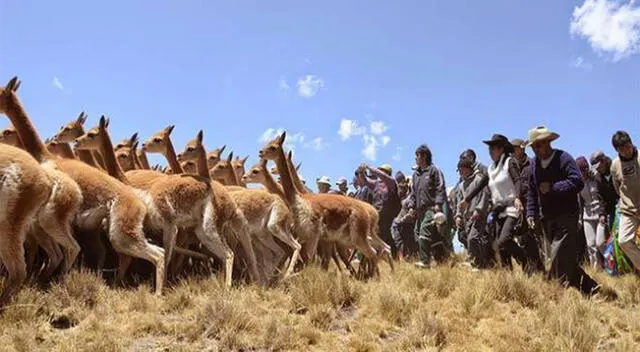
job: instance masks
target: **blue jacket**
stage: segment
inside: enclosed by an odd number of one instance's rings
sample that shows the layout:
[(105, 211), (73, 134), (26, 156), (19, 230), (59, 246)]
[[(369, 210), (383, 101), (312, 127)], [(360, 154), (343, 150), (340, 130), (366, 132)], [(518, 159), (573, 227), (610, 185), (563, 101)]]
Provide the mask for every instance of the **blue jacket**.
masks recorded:
[[(541, 215), (547, 218), (554, 218), (563, 215), (579, 215), (578, 194), (584, 186), (580, 171), (573, 157), (568, 153), (561, 150), (555, 149), (553, 158), (547, 168), (543, 168), (539, 159), (535, 157), (532, 159), (526, 210), (527, 217), (537, 217)], [(539, 192), (540, 185), (545, 182), (551, 183), (551, 191), (544, 195)], [(543, 214), (538, 214), (540, 209)]]

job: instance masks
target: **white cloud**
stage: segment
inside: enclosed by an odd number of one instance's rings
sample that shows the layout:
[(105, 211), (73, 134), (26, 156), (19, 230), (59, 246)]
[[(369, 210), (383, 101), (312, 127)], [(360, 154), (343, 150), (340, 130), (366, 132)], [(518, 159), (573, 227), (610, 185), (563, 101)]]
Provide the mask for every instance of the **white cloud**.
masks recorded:
[(384, 133), (384, 132), (388, 130), (388, 126), (386, 126), (384, 122), (380, 121), (374, 121), (370, 123), (370, 130), (372, 134), (376, 135), (380, 135)]
[(282, 78), (279, 81), (279, 89), (285, 91), (289, 90), (290, 88), (289, 84), (287, 83), (286, 79)]
[(581, 6), (574, 8), (570, 26), (570, 35), (578, 35), (587, 39), (593, 49), (597, 52), (612, 54), (614, 62), (633, 54), (640, 50), (640, 7), (635, 5), (635, 0), (631, 0), (627, 3), (613, 0), (585, 0)]
[(363, 144), (362, 155), (367, 159), (372, 161), (376, 160), (378, 149), (386, 147), (390, 142), (392, 138), (387, 135), (383, 135), (384, 132), (388, 130), (388, 126), (382, 121), (374, 121), (369, 124), (369, 126), (361, 126), (354, 120), (342, 119), (339, 128), (338, 133), (344, 142), (354, 136), (363, 136)]
[(366, 127), (359, 126), (355, 120), (341, 119), (340, 126), (338, 132), (342, 140), (346, 140), (354, 136), (363, 135), (366, 131)]
[(324, 82), (321, 78), (314, 75), (306, 75), (306, 76), (299, 78), (297, 82), (298, 94), (303, 97), (308, 98), (314, 97), (320, 89), (324, 87)]
[[(307, 138), (303, 132), (292, 133), (288, 131), (285, 143), (285, 150), (295, 150), (298, 145), (300, 145), (305, 148), (310, 148), (316, 151), (320, 151), (327, 148), (328, 144), (323, 137), (316, 137), (307, 142)], [(274, 129), (276, 128), (267, 128), (258, 139), (258, 142), (262, 144), (267, 143), (283, 133), (284, 129), (282, 128)]]
[(57, 76), (54, 76), (52, 82), (53, 86), (62, 91), (64, 91), (64, 87), (63, 85)]
[(305, 147), (311, 148), (317, 151), (320, 151), (326, 148), (328, 145), (324, 140), (322, 137), (317, 137), (305, 144)]
[(401, 153), (403, 149), (403, 147), (398, 146), (397, 148), (396, 146), (396, 151), (392, 157), (393, 160), (396, 161), (400, 161), (402, 156), (401, 157)]
[(591, 71), (593, 67), (592, 64), (587, 62), (580, 56), (570, 62), (570, 66), (576, 68), (582, 69), (586, 71)]
[(362, 150), (362, 155), (367, 159), (373, 161), (375, 161), (377, 156), (377, 151), (379, 144), (375, 136), (370, 136), (372, 135), (365, 134), (363, 137), (364, 143), (364, 147)]

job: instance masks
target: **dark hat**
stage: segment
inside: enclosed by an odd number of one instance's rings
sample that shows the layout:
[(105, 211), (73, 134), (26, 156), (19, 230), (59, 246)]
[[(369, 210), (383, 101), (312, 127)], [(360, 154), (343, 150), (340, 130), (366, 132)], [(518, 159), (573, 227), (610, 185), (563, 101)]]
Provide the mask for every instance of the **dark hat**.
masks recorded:
[(590, 157), (590, 163), (596, 168), (598, 168), (599, 164), (605, 159), (605, 155), (604, 152), (599, 150), (592, 153)]
[(517, 138), (512, 140), (511, 139), (511, 143), (513, 147), (525, 148), (527, 143), (527, 142), (521, 139)]
[(486, 140), (482, 142), (490, 146), (502, 146), (505, 150), (505, 151), (509, 153), (513, 152), (514, 148), (513, 146), (505, 136), (500, 134), (494, 134), (490, 140)]

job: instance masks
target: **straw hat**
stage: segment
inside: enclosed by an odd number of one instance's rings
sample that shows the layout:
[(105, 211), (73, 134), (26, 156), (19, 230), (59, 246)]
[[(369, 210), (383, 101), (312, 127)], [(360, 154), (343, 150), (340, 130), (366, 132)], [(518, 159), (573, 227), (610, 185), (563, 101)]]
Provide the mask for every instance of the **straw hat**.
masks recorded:
[(531, 129), (528, 134), (528, 147), (537, 142), (546, 141), (550, 142), (559, 138), (560, 135), (550, 130), (544, 126), (538, 126)]

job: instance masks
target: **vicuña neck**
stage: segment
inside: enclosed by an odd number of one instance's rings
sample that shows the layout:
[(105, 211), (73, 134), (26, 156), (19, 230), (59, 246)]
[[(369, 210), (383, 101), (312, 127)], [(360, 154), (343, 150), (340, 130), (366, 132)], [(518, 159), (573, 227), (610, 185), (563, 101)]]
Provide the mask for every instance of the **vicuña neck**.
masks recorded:
[(200, 148), (196, 162), (197, 171), (198, 175), (205, 178), (209, 180), (211, 180), (211, 179), (208, 168), (206, 153), (204, 149), (205, 148)]
[(6, 109), (6, 114), (11, 121), (26, 151), (30, 153), (37, 161), (41, 163), (46, 160), (52, 158), (53, 156), (46, 148), (35, 128), (22, 105), (16, 96), (12, 93), (12, 98)]
[(103, 157), (105, 163), (105, 167), (108, 174), (126, 184), (131, 184), (127, 178), (117, 162), (115, 154), (111, 140), (107, 130), (105, 128), (103, 137), (101, 140), (100, 151)]
[(265, 168), (262, 170), (264, 173), (263, 186), (271, 193), (275, 194), (281, 198), (282, 200), (286, 201), (285, 194), (283, 190), (282, 186), (277, 183), (267, 168)]
[(70, 143), (63, 143), (59, 142), (58, 145), (59, 150), (62, 157), (68, 159), (76, 159), (76, 156), (73, 150), (69, 144)]
[(279, 148), (277, 157), (275, 161), (276, 165), (280, 178), (282, 184), (286, 202), (291, 205), (295, 203), (298, 193), (295, 188), (292, 179), (291, 173), (287, 164), (286, 157), (283, 149)]
[(136, 153), (141, 167), (143, 169), (149, 170), (151, 168), (150, 167), (146, 154), (147, 153), (142, 150), (140, 150)]
[(174, 174), (180, 174), (184, 173), (184, 171), (181, 166), (177, 159), (177, 154), (176, 156), (175, 150), (172, 143), (170, 139), (168, 139), (166, 149), (164, 154), (170, 167)]

